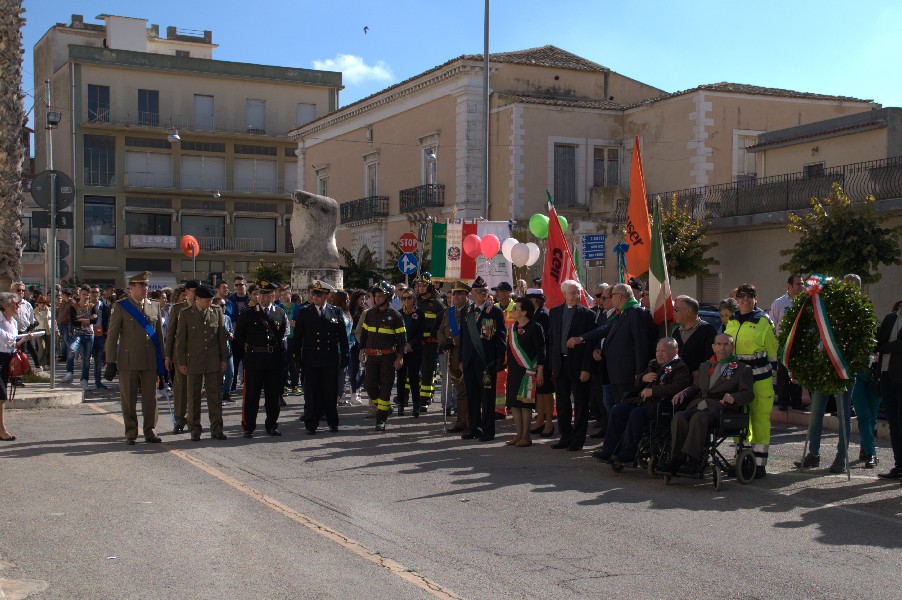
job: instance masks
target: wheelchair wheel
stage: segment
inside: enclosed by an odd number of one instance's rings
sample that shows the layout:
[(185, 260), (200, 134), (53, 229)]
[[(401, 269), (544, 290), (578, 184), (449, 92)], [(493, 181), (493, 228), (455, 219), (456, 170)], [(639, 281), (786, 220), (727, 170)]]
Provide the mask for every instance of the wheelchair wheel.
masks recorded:
[(754, 452), (749, 448), (744, 448), (737, 454), (736, 465), (736, 475), (738, 482), (744, 485), (750, 483), (754, 478), (756, 470)]
[(719, 491), (720, 490), (723, 478), (723, 474), (720, 468), (715, 464), (712, 469), (713, 471), (713, 483), (715, 490)]

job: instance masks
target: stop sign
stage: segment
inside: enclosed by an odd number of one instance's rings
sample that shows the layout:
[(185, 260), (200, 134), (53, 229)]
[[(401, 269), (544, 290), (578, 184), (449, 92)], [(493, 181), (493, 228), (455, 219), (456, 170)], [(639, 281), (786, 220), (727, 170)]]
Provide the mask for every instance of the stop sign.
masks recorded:
[(398, 241), (398, 246), (402, 253), (411, 253), (415, 252), (418, 246), (418, 241), (415, 234), (409, 232), (401, 235)]

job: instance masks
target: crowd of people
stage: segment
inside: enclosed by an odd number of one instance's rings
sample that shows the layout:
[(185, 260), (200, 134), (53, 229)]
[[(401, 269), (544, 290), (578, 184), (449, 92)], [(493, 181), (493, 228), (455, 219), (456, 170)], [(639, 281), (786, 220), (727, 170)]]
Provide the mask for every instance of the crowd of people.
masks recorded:
[[(338, 290), (319, 280), (304, 291), (235, 276), (232, 291), (224, 281), (211, 288), (196, 281), (148, 293), (147, 273), (131, 278), (128, 291), (84, 285), (76, 290), (60, 289), (56, 315), (60, 344), (51, 350), (48, 337), (32, 339), (29, 330), (49, 327), (48, 298), (18, 282), (0, 298), (0, 362), (18, 346), (27, 349), (38, 369), (55, 353), (67, 364), (64, 382), (73, 383), (76, 358), (81, 360), (81, 385), (88, 389), (93, 359), (94, 386), (102, 389), (101, 365), (108, 380), (118, 372), (128, 443), (138, 437), (136, 402), (141, 391), (145, 440), (156, 442), (156, 398), (163, 383), (171, 382), (173, 430), (200, 440), (201, 389), (206, 391), (212, 438), (225, 439), (221, 407), (243, 385), (241, 428), (245, 438), (253, 438), (261, 396), (265, 406), (267, 435), (279, 436), (278, 419), (286, 396), (304, 394), (303, 421), (307, 435), (316, 434), (323, 420), (331, 432), (339, 431), (339, 405), (360, 404), (365, 390), (376, 431), (385, 431), (390, 416), (419, 418), (439, 396), (453, 421), (447, 431), (468, 440), (493, 441), (496, 420), (511, 417), (516, 432), (506, 445), (528, 448), (534, 435), (557, 438), (550, 448), (580, 452), (590, 439), (604, 440), (593, 454), (599, 460), (625, 464), (634, 461), (640, 440), (661, 401), (672, 403), (677, 412), (671, 422), (671, 454), (661, 469), (674, 473), (697, 472), (702, 463), (703, 441), (725, 405), (744, 406), (748, 414), (748, 441), (754, 454), (755, 478), (766, 477), (770, 440), (770, 415), (775, 402), (780, 409), (810, 407), (809, 452), (796, 466), (803, 468), (819, 467), (822, 423), (830, 398), (818, 390), (804, 390), (777, 360), (777, 338), (784, 313), (804, 287), (798, 274), (787, 278), (787, 292), (764, 310), (753, 284), (741, 284), (717, 306), (702, 306), (688, 295), (674, 298), (675, 321), (665, 329), (653, 322), (642, 281), (597, 286), (589, 293), (576, 280), (561, 283), (564, 302), (548, 310), (539, 278), (530, 289), (523, 280), (489, 288), (481, 278), (442, 285), (425, 272), (410, 286), (378, 282), (368, 290)], [(881, 405), (889, 424), (895, 465), (880, 477), (902, 479), (902, 305), (900, 301), (882, 321), (873, 353), (877, 368), (858, 374), (850, 391), (832, 400), (843, 403), (845, 417), (831, 472), (844, 472), (853, 404), (861, 433), (860, 459), (866, 469), (879, 464), (873, 433)], [(442, 373), (446, 391), (436, 394), (437, 373)], [(0, 439), (15, 439), (4, 427), (0, 410)], [(861, 285), (856, 275), (845, 279)]]

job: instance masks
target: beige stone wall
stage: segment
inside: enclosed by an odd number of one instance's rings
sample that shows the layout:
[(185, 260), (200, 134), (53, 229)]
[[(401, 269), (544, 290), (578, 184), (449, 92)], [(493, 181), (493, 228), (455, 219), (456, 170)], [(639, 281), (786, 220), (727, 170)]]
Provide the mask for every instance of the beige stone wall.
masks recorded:
[(613, 97), (614, 102), (629, 104), (661, 95), (662, 90), (612, 72), (604, 73), (595, 71), (591, 72), (505, 63), (492, 63), (493, 69), (491, 86), (494, 91), (514, 91), (552, 96), (577, 97), (599, 99)]
[(802, 171), (804, 165), (820, 162), (827, 168), (859, 162), (877, 160), (887, 158), (887, 148), (888, 144), (887, 129), (878, 129), (867, 131), (850, 133), (846, 135), (811, 141), (801, 141), (788, 146), (759, 151), (756, 157), (760, 176), (798, 172)]
[[(709, 240), (720, 244), (709, 255), (719, 260), (721, 265), (712, 267), (712, 272), (720, 275), (720, 298), (725, 297), (741, 283), (753, 283), (758, 287), (759, 303), (765, 310), (778, 297), (785, 293), (788, 274), (778, 267), (788, 259), (779, 252), (792, 247), (798, 239), (796, 235), (787, 231), (785, 225), (773, 225), (768, 227), (737, 231), (712, 231), (709, 235)], [(866, 291), (874, 303), (877, 314), (881, 317), (889, 311), (895, 301), (902, 300), (902, 267), (895, 266), (881, 268), (882, 278), (878, 283), (867, 286)], [(686, 294), (698, 298), (698, 282), (694, 279), (673, 282), (673, 294)], [(896, 217), (889, 224), (902, 224), (902, 217)]]
[[(735, 134), (742, 132), (772, 131), (811, 122), (870, 110), (872, 106), (866, 103), (844, 103), (757, 96), (737, 95), (697, 91), (627, 112), (626, 135), (641, 135), (647, 191), (655, 193), (733, 182)], [(777, 174), (775, 170), (768, 167), (768, 174)]]

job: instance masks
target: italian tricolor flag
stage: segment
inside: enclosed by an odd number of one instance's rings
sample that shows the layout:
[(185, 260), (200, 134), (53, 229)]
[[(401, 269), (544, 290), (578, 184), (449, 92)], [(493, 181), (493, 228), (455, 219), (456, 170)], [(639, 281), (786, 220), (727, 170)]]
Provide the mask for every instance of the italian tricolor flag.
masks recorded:
[(481, 276), (491, 288), (504, 281), (513, 284), (512, 275), (512, 265), (505, 259), (500, 251), (490, 260), (480, 254), (477, 258), (470, 257), (463, 252), (463, 242), (467, 236), (474, 234), (482, 238), (489, 234), (495, 235), (502, 243), (510, 236), (510, 223), (506, 221), (488, 221), (480, 219), (472, 222), (449, 220), (443, 223), (433, 223), (431, 240), (432, 260), (430, 272), (434, 278), (442, 280), (460, 280), (469, 281)]
[(659, 202), (655, 201), (652, 232), (650, 262), (648, 275), (649, 303), (656, 324), (670, 323), (674, 321), (673, 302), (666, 262), (666, 258), (661, 231), (661, 219)]

